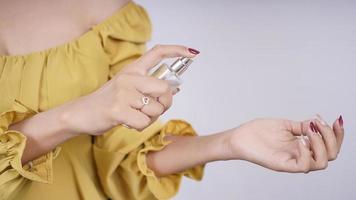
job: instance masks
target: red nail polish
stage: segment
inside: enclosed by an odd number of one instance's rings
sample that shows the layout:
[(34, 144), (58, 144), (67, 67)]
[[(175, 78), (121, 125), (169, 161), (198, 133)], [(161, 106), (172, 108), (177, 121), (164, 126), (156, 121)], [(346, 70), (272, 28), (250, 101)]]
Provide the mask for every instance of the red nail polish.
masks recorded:
[(313, 128), (314, 130), (313, 124), (314, 123), (310, 122), (310, 128), (314, 133), (314, 131)]
[(316, 133), (316, 131), (315, 126), (313, 122), (310, 122), (310, 127), (313, 132)]
[(188, 48), (188, 51), (191, 53), (196, 55), (200, 53), (201, 52), (197, 50), (192, 48)]
[(343, 124), (344, 122), (342, 117), (341, 114), (338, 120), (341, 127), (343, 127)]

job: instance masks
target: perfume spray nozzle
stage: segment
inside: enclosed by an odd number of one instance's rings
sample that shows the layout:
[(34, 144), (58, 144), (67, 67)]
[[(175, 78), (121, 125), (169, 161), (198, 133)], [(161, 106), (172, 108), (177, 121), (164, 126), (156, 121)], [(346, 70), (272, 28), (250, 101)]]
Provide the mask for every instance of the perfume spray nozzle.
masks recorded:
[(184, 72), (189, 66), (193, 61), (192, 59), (186, 57), (182, 57), (178, 59), (170, 66), (170, 70), (173, 72), (174, 72), (179, 75), (183, 74)]

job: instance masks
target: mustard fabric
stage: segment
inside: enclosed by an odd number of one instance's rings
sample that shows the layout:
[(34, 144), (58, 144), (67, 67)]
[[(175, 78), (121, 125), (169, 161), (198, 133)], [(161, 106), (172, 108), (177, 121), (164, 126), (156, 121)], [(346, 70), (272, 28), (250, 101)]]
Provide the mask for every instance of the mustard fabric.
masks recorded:
[(67, 141), (52, 151), (23, 166), (21, 160), (26, 141), (26, 137), (23, 133), (9, 129), (10, 125), (84, 95), (94, 91), (111, 78), (124, 66), (136, 59), (145, 51), (145, 43), (151, 38), (151, 26), (149, 18), (145, 10), (134, 2), (130, 2), (111, 16), (78, 38), (62, 45), (49, 49), (24, 55), (18, 55), (0, 56), (0, 199), (42, 200), (73, 199), (89, 200), (112, 199), (168, 199), (175, 195), (178, 190), (183, 175), (196, 180), (202, 179), (204, 166), (198, 166), (180, 173), (158, 178), (146, 165), (145, 155), (150, 151), (157, 151), (165, 147), (169, 142), (162, 140), (166, 134), (192, 136), (197, 134), (190, 124), (183, 120), (171, 120), (164, 124), (158, 120), (142, 132), (137, 131), (120, 126), (115, 127), (100, 136), (82, 135)]

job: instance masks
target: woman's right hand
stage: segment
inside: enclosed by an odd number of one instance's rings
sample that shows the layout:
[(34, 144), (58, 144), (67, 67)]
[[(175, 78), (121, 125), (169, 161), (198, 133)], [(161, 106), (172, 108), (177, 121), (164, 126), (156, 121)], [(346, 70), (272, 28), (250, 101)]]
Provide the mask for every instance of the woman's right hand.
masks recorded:
[[(172, 90), (167, 81), (161, 80), (153, 77), (147, 76), (148, 71), (161, 61), (162, 59), (182, 56), (187, 57), (194, 57), (197, 53), (183, 46), (173, 45), (157, 45), (131, 64), (127, 65), (117, 74), (100, 88), (94, 92), (90, 94), (69, 102), (63, 105), (65, 109), (62, 116), (62, 120), (74, 132), (78, 134), (83, 134), (99, 135), (103, 133), (107, 130), (121, 124), (126, 125), (139, 131), (141, 131), (151, 124), (171, 106), (172, 102), (172, 95), (176, 92)], [(146, 96), (149, 97), (149, 103), (144, 106), (142, 98)]]

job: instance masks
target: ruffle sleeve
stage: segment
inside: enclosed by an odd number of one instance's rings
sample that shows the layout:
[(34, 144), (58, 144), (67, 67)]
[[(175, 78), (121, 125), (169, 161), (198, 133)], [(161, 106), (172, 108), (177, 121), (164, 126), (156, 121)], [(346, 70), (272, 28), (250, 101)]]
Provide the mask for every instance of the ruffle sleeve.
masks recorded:
[(184, 171), (180, 173), (158, 178), (151, 169), (149, 169), (146, 163), (146, 156), (148, 152), (153, 151), (157, 151), (161, 150), (171, 142), (169, 142), (164, 140), (164, 138), (167, 134), (179, 136), (195, 136), (197, 135), (195, 131), (190, 124), (182, 120), (170, 120), (160, 131), (159, 133), (149, 140), (145, 141), (142, 149), (138, 150), (137, 157), (137, 163), (139, 171), (144, 175), (147, 181), (147, 185), (151, 192), (159, 199), (168, 199), (174, 196), (178, 192), (182, 176), (188, 177), (194, 180), (201, 180), (203, 176), (203, 172), (204, 166), (198, 166)]
[(54, 150), (24, 165), (23, 166), (21, 160), (26, 143), (26, 136), (21, 132), (9, 129), (10, 125), (28, 118), (38, 113), (38, 112), (28, 107), (19, 101), (15, 99), (12, 105), (12, 108), (4, 112), (0, 116), (0, 199), (9, 199), (16, 191), (20, 191), (21, 187), (28, 181), (36, 181), (46, 183), (51, 183), (53, 178), (52, 173), (52, 161), (58, 154), (60, 150), (60, 146)]
[(109, 197), (113, 199), (170, 199), (178, 192), (182, 177), (185, 176), (195, 180), (201, 180), (203, 176), (204, 166), (200, 165), (182, 172), (158, 178), (151, 169), (149, 169), (146, 163), (146, 156), (149, 151), (159, 151), (170, 143), (163, 138), (168, 134), (183, 136), (195, 136), (196, 132), (189, 123), (182, 120), (171, 120), (164, 124), (159, 121), (157, 121), (140, 133), (131, 129), (127, 129), (120, 126), (113, 130), (106, 133), (102, 136), (97, 138), (94, 147), (94, 155), (97, 166), (99, 177), (104, 190)]
[(109, 78), (111, 78), (126, 65), (137, 59), (139, 57), (145, 52), (146, 48), (145, 43), (151, 39), (152, 28), (150, 19), (144, 8), (137, 4), (130, 2), (122, 8), (118, 12), (111, 16), (103, 22), (92, 28), (100, 38), (103, 49), (109, 58), (110, 68)]

